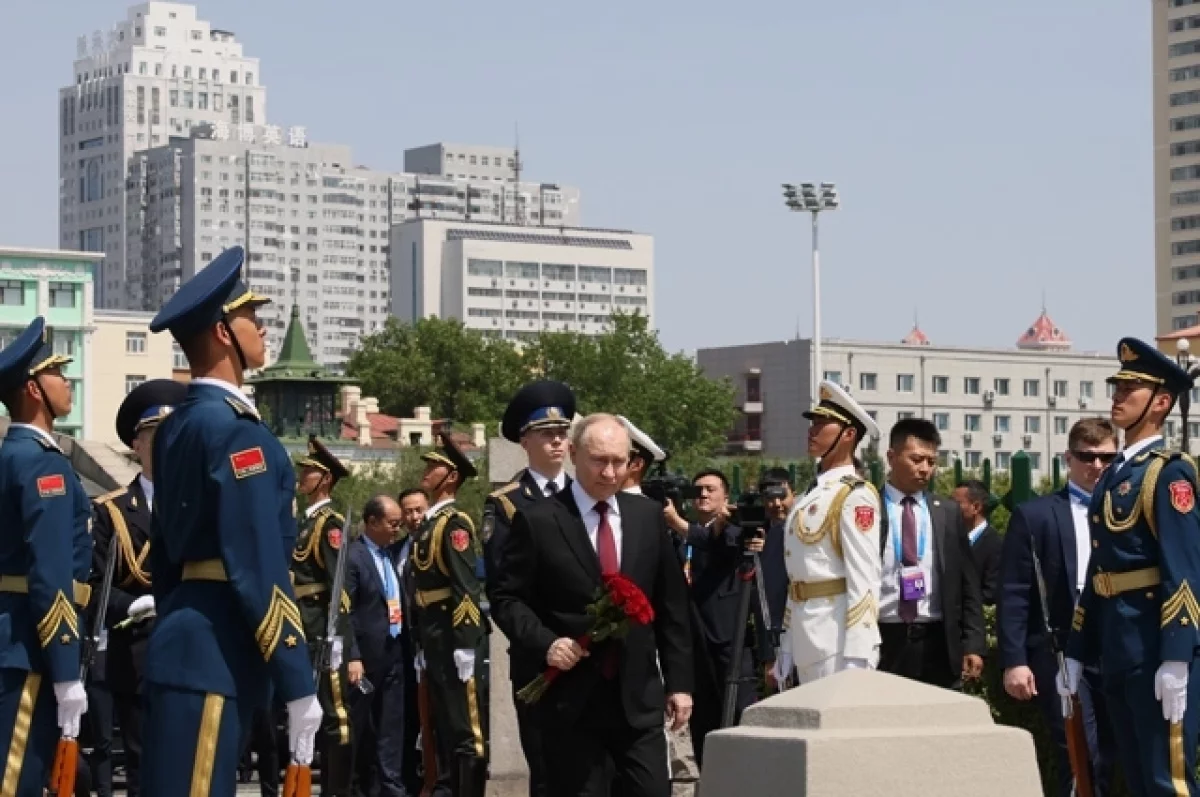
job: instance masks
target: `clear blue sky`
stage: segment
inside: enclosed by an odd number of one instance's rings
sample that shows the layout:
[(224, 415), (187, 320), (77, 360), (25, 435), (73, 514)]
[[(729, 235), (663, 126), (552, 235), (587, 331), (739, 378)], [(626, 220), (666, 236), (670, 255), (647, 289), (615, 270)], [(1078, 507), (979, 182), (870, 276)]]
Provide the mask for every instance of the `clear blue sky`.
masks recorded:
[[(439, 141), (509, 145), (517, 122), (529, 177), (581, 186), (585, 224), (630, 228), (656, 236), (658, 327), (672, 350), (777, 339), (811, 330), (808, 218), (787, 214), (778, 188), (782, 181), (835, 180), (844, 206), (821, 222), (824, 335), (876, 340), (899, 339), (916, 312), (934, 342), (1008, 346), (1039, 313), (1043, 292), (1052, 315), (1082, 349), (1109, 350), (1121, 334), (1153, 335), (1150, 3), (1124, 0), (1009, 0), (991, 3), (944, 0), (810, 0), (542, 2), (484, 2), (204, 0), (199, 16), (238, 35), (248, 53), (260, 57), (270, 122), (307, 125), (311, 140), (351, 144), (359, 164), (399, 170), (404, 148)], [(0, 140), (0, 243), (52, 247), (57, 236), (56, 90), (71, 81), (76, 37), (124, 18), (126, 3), (107, 0), (3, 3), (0, 24), (9, 33), (0, 52), (5, 123)]]

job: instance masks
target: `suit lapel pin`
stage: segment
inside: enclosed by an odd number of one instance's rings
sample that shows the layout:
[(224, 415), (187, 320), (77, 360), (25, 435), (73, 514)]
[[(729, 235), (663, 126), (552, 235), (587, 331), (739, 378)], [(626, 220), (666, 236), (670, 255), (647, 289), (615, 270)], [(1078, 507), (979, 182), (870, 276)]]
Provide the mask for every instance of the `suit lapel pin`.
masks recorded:
[(137, 508), (137, 501), (135, 497), (131, 497), (130, 500), (130, 508), (136, 510)]
[(1117, 491), (1118, 495), (1122, 496), (1126, 496), (1131, 490), (1131, 485), (1128, 480), (1123, 482), (1117, 487)]

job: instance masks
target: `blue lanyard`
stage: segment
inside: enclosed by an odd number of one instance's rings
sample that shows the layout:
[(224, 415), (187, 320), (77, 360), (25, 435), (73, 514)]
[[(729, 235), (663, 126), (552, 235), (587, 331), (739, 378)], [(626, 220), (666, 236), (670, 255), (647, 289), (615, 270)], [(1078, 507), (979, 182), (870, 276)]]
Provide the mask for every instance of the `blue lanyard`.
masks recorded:
[[(885, 499), (889, 517), (889, 527), (892, 539), (896, 562), (898, 567), (903, 567), (902, 530), (902, 523), (899, 517), (899, 505), (890, 499)], [(919, 500), (914, 507), (914, 512), (919, 516), (918, 539), (918, 563), (924, 559), (928, 534), (928, 514)]]
[(1089, 507), (1091, 500), (1091, 494), (1086, 492), (1081, 488), (1071, 482), (1068, 482), (1068, 494), (1076, 498), (1082, 503), (1084, 507)]

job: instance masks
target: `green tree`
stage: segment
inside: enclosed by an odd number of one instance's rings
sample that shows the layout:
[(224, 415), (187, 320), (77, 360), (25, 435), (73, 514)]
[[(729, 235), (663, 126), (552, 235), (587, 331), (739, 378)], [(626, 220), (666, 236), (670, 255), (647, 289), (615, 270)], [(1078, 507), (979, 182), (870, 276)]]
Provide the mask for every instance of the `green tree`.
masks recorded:
[(735, 418), (734, 391), (728, 381), (716, 382), (706, 377), (693, 360), (682, 353), (667, 353), (644, 315), (613, 315), (610, 329), (604, 335), (592, 336), (571, 332), (544, 332), (524, 349), (524, 356), (532, 371), (569, 384), (577, 397), (580, 414), (601, 411), (624, 415), (672, 454), (671, 468), (689, 469), (707, 459), (720, 447)]
[(464, 422), (484, 421), (500, 417), (507, 401), (526, 379), (527, 374), (520, 353), (504, 340), (487, 338), (454, 319), (424, 318), (411, 325), (389, 318), (383, 330), (363, 338), (361, 348), (354, 353), (347, 364), (347, 373), (360, 381), (364, 394), (379, 398), (381, 412), (410, 418), (416, 406), (429, 406), (434, 416)]

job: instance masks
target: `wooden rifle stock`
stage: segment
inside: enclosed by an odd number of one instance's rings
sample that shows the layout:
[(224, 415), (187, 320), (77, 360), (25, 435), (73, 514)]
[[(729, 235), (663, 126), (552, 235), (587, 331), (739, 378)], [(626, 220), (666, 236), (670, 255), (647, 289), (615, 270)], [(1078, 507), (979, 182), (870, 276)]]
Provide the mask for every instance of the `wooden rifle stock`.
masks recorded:
[(283, 797), (312, 797), (311, 767), (293, 762), (287, 767), (284, 784)]
[(427, 678), (421, 677), (418, 684), (418, 708), (422, 747), (423, 773), (423, 783), (419, 797), (431, 797), (437, 784), (438, 776), (438, 769), (435, 739), (432, 718), (432, 709)]
[(52, 766), (49, 792), (52, 797), (74, 797), (75, 785), (79, 754), (77, 741), (73, 739), (61, 738), (58, 742)]
[(1070, 696), (1070, 713), (1064, 717), (1064, 723), (1070, 764), (1076, 787), (1075, 792), (1076, 797), (1094, 797), (1089, 750), (1087, 741), (1081, 704), (1078, 694)]

